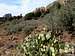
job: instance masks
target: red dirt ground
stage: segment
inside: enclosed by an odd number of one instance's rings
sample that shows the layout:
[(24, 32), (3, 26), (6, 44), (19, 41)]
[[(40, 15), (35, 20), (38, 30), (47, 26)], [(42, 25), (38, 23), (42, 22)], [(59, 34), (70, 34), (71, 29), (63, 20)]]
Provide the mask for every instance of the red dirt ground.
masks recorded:
[[(1, 55), (6, 56), (12, 56), (11, 52), (12, 53), (16, 53), (15, 46), (20, 43), (22, 43), (25, 35), (24, 33), (20, 33), (9, 35), (7, 33), (4, 29), (4, 28), (1, 27), (0, 30), (0, 56), (3, 56)], [(60, 36), (61, 41), (72, 43), (75, 43), (75, 37), (71, 37), (72, 35), (73, 34), (68, 34), (68, 32), (63, 32), (63, 34), (61, 38)], [(38, 28), (40, 29), (36, 31), (38, 31), (42, 29)]]

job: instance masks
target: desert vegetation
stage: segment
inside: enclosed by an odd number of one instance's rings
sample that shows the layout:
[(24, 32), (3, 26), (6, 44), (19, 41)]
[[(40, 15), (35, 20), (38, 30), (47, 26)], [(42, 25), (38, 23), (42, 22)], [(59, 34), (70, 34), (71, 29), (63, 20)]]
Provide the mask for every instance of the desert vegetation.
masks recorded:
[[(75, 51), (75, 43), (74, 45), (75, 41), (75, 21), (74, 23), (75, 19), (75, 1), (73, 0), (67, 1), (65, 4), (65, 2), (61, 4), (60, 0), (58, 0), (54, 2), (45, 7), (41, 7), (37, 8), (33, 11), (29, 13), (28, 12), (25, 16), (21, 16), (23, 15), (21, 14), (17, 16), (12, 16), (12, 14), (11, 13), (7, 14), (6, 14), (2, 17), (0, 17), (0, 56), (27, 56), (34, 56), (32, 55), (37, 56), (65, 56), (74, 55)], [(66, 0), (62, 0), (64, 1)]]

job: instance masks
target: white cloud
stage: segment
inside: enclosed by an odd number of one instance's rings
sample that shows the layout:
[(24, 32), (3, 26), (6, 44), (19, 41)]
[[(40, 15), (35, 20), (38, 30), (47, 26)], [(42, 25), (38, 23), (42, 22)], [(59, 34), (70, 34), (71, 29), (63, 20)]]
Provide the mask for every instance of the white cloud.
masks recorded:
[[(21, 5), (9, 5), (4, 3), (0, 3), (0, 16), (4, 16), (3, 15), (8, 13), (12, 13), (12, 15), (18, 15), (22, 13), (24, 15), (29, 12), (33, 11), (35, 8), (43, 6), (46, 6), (50, 3), (56, 0), (21, 0), (20, 4), (21, 2)], [(16, 1), (15, 0), (15, 2), (16, 2)]]
[(21, 3), (21, 11), (24, 16), (25, 14), (32, 11), (34, 9), (32, 9), (30, 5), (29, 7), (30, 1), (30, 0), (22, 0)]
[(1, 4), (0, 2), (0, 16), (4, 16), (3, 15), (8, 13), (12, 13), (12, 15), (18, 15), (20, 11), (19, 7), (15, 5), (8, 5), (3, 3)]
[(42, 6), (46, 6), (56, 0), (22, 0), (21, 5), (22, 13), (23, 15), (34, 10), (34, 9)]

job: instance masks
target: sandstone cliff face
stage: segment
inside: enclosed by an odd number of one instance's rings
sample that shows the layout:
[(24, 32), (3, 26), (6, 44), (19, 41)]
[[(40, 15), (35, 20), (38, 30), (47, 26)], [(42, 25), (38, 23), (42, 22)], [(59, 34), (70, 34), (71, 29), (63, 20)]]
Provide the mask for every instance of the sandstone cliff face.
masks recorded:
[(60, 4), (64, 4), (68, 2), (66, 1), (70, 1), (68, 0), (57, 0)]
[(56, 0), (61, 4), (65, 3), (64, 2), (64, 0)]

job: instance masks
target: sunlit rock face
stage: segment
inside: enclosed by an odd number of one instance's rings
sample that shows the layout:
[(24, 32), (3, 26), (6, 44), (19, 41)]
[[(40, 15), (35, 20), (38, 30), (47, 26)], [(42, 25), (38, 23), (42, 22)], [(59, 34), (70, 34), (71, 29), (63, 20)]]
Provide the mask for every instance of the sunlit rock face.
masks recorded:
[(71, 0), (57, 0), (60, 4), (64, 4), (65, 6), (65, 2), (66, 3)]
[(43, 13), (47, 13), (48, 11), (49, 10), (45, 7), (38, 7), (40, 8), (36, 8), (33, 12), (35, 13), (39, 12)]
[(72, 4), (72, 7), (75, 3), (75, 0), (56, 0), (56, 1), (65, 6), (69, 4)]
[(61, 4), (65, 3), (64, 2), (64, 0), (56, 0)]

